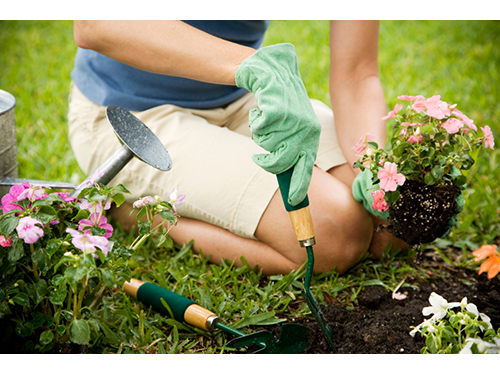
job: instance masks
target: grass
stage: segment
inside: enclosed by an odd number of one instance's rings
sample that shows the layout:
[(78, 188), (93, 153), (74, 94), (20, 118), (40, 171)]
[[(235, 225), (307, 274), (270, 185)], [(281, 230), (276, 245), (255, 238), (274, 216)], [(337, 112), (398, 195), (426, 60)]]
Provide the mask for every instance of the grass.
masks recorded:
[[(382, 21), (380, 32), (380, 72), (389, 109), (394, 107), (396, 96), (403, 94), (431, 96), (439, 93), (446, 102), (455, 103), (479, 126), (490, 125), (496, 138), (500, 135), (500, 84), (500, 21)], [(19, 171), (21, 177), (45, 180), (79, 182), (85, 177), (79, 168), (67, 139), (67, 103), (72, 65), (76, 48), (72, 36), (72, 23), (67, 21), (0, 21), (0, 88), (13, 94), (17, 98), (16, 113)], [(216, 267), (206, 257), (197, 255), (188, 246), (157, 250), (151, 240), (130, 262), (135, 277), (150, 280), (196, 301), (219, 315), (222, 322), (245, 331), (249, 325), (276, 324), (284, 318), (312, 317), (300, 294), (304, 270), (283, 276), (264, 277), (248, 267), (238, 268), (228, 262)], [(96, 352), (131, 353), (216, 353), (229, 351), (224, 345), (230, 337), (221, 333), (209, 334), (150, 311), (126, 296), (117, 288), (114, 294), (105, 298), (100, 311), (107, 323), (100, 328), (101, 338), (88, 350)], [(444, 260), (458, 267), (476, 268), (469, 253), (483, 243), (494, 243), (500, 236), (499, 214), (500, 184), (498, 178), (499, 150), (478, 155), (476, 164), (468, 175), (468, 188), (465, 193), (466, 205), (459, 217), (459, 223), (448, 239), (436, 241), (428, 247)], [(378, 262), (367, 257), (345, 275), (340, 276), (334, 272), (319, 275), (313, 280), (312, 291), (321, 303), (336, 300), (350, 308), (356, 306), (356, 297), (364, 286), (380, 285), (391, 291), (406, 277), (405, 286), (415, 286), (418, 281), (430, 276), (413, 261), (415, 252), (393, 254)], [(310, 96), (328, 103), (328, 21), (272, 21), (264, 45), (291, 41), (296, 46), (302, 76)], [(131, 241), (131, 234), (119, 230), (124, 244)]]

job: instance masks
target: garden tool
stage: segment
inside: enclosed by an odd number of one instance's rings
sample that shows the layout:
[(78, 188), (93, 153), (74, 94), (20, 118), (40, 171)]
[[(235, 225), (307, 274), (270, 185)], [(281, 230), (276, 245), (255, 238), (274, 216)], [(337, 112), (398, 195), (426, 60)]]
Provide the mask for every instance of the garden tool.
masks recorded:
[[(170, 315), (179, 322), (186, 323), (206, 331), (211, 331), (215, 328), (238, 337), (228, 343), (228, 347), (238, 348), (252, 345), (256, 345), (260, 347), (255, 353), (269, 354), (297, 354), (303, 352), (307, 347), (307, 335), (310, 329), (305, 326), (293, 323), (283, 324), (280, 333), (279, 339), (276, 341), (273, 334), (268, 331), (261, 331), (247, 335), (220, 322), (217, 315), (197, 304), (191, 300), (159, 286), (154, 284), (145, 282), (135, 279), (131, 279), (130, 282), (125, 282), (124, 287), (125, 292), (160, 313)], [(168, 309), (164, 306), (167, 305)]]
[(330, 347), (337, 352), (332, 340), (333, 336), (333, 331), (329, 325), (318, 303), (310, 289), (310, 284), (313, 272), (314, 264), (314, 254), (312, 246), (316, 243), (315, 238), (315, 234), (309, 207), (309, 202), (307, 194), (303, 201), (295, 206), (291, 206), (288, 201), (289, 189), (293, 171), (293, 167), (282, 173), (277, 175), (279, 185), (282, 197), (285, 207), (289, 214), (296, 237), (299, 242), (300, 246), (306, 248), (308, 260), (302, 293), (309, 307), (325, 336)]
[(74, 189), (70, 196), (74, 197), (78, 196), (79, 192), (86, 186), (85, 182), (93, 181), (104, 184), (109, 183), (124, 166), (135, 156), (140, 160), (162, 171), (167, 171), (171, 169), (172, 163), (170, 156), (162, 143), (150, 129), (136, 117), (128, 111), (116, 106), (107, 106), (106, 113), (107, 117), (122, 145), (119, 149), (106, 160), (91, 174), (79, 185), (68, 183), (25, 179), (10, 177), (6, 177), (0, 178), (0, 186), (12, 186), (17, 184), (21, 184), (26, 181), (34, 185), (40, 185), (52, 188), (69, 189)]
[(85, 186), (87, 181), (94, 181), (99, 183), (106, 184), (113, 179), (116, 175), (134, 156), (155, 168), (164, 171), (170, 170), (172, 166), (172, 162), (168, 153), (164, 146), (151, 130), (135, 116), (128, 111), (118, 106), (111, 105), (106, 108), (106, 115), (109, 122), (112, 126), (115, 133), (123, 145), (113, 154), (90, 175), (86, 178), (79, 189), (75, 189), (70, 195), (76, 197)]

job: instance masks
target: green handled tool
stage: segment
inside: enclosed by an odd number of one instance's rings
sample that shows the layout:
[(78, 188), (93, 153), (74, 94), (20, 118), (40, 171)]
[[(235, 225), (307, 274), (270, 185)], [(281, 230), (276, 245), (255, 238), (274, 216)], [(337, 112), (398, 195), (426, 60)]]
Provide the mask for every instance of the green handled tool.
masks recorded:
[(303, 201), (295, 206), (291, 206), (288, 202), (290, 183), (293, 171), (293, 167), (282, 173), (277, 175), (279, 185), (282, 197), (285, 207), (289, 214), (296, 237), (299, 242), (300, 246), (306, 248), (308, 260), (302, 293), (309, 307), (325, 336), (330, 347), (337, 352), (332, 340), (333, 336), (333, 331), (329, 325), (318, 303), (310, 289), (310, 284), (313, 272), (314, 264), (314, 253), (312, 247), (315, 243), (315, 234), (309, 207), (309, 200), (307, 194)]
[(254, 353), (273, 354), (296, 354), (301, 353), (307, 349), (307, 336), (310, 329), (302, 325), (291, 323), (283, 324), (280, 332), (279, 339), (276, 341), (273, 334), (268, 331), (260, 331), (247, 335), (220, 322), (217, 315), (197, 304), (191, 300), (159, 286), (154, 284), (145, 282), (135, 279), (131, 279), (130, 282), (125, 282), (124, 287), (125, 292), (160, 313), (169, 315), (169, 310), (163, 305), (162, 299), (169, 307), (175, 320), (194, 326), (207, 331), (211, 331), (216, 328), (238, 337), (228, 343), (228, 347), (238, 348), (253, 345), (261, 347)]

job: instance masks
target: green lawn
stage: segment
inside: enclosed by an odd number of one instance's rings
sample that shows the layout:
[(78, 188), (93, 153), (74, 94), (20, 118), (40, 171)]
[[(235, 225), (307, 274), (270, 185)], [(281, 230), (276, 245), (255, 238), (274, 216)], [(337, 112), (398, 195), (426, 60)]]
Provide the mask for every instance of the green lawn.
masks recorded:
[[(500, 134), (500, 21), (383, 21), (381, 25), (380, 48), (380, 72), (389, 108), (393, 108), (397, 96), (402, 94), (431, 96), (439, 93), (447, 103), (458, 103), (460, 109), (480, 126), (489, 125), (497, 138)], [(76, 50), (72, 34), (72, 21), (0, 21), (0, 88), (13, 94), (17, 98), (16, 113), (19, 171), (21, 177), (45, 180), (79, 182), (85, 177), (78, 167), (67, 138), (67, 100), (74, 54)], [(151, 242), (129, 262), (136, 278), (144, 277), (195, 300), (220, 315), (222, 322), (233, 322), (238, 329), (250, 324), (270, 324), (282, 318), (311, 315), (300, 294), (302, 272), (284, 276), (264, 277), (245, 267), (237, 269), (229, 263), (216, 267), (191, 251), (189, 246), (157, 251)], [(114, 295), (104, 299), (100, 313), (107, 317), (116, 335), (105, 335), (90, 347), (91, 352), (201, 352), (208, 353), (224, 351), (225, 335), (220, 333), (209, 335), (146, 310), (118, 290)], [(466, 205), (459, 217), (459, 223), (447, 240), (439, 240), (428, 247), (439, 253), (451, 257), (450, 261), (464, 267), (476, 267), (468, 253), (484, 243), (494, 243), (500, 236), (499, 216), (500, 182), (498, 178), (499, 149), (481, 155), (468, 175), (468, 188), (465, 192)], [(291, 42), (296, 46), (302, 75), (310, 96), (329, 104), (328, 91), (329, 48), (328, 43), (328, 21), (272, 21), (264, 44)], [(367, 258), (347, 274), (340, 276), (333, 272), (317, 276), (311, 289), (320, 301), (326, 293), (348, 306), (355, 306), (357, 295), (364, 285), (381, 285), (391, 290), (407, 276), (407, 284), (425, 272), (411, 265), (412, 252), (406, 255), (395, 255), (378, 262)], [(130, 241), (130, 234), (121, 232), (123, 242)], [(460, 249), (451, 253), (450, 248)]]

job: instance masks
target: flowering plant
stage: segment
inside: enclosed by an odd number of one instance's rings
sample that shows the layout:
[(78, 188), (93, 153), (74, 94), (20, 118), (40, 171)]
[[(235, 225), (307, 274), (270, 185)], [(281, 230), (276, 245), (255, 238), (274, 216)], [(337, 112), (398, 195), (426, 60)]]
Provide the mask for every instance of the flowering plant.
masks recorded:
[[(488, 316), (479, 312), (476, 305), (467, 301), (467, 297), (464, 297), (461, 302), (454, 302), (448, 303), (446, 299), (432, 291), (429, 300), (431, 306), (423, 308), (422, 312), (425, 316), (432, 315), (429, 319), (425, 320), (411, 331), (409, 335), (414, 336), (418, 332), (425, 337), (426, 346), (422, 348), (421, 353), (430, 353), (434, 354), (455, 353), (467, 354), (476, 353), (496, 353), (500, 354), (500, 327), (496, 333), (492, 325)], [(460, 311), (452, 310), (460, 307)]]
[[(58, 192), (42, 186), (32, 186), (28, 182), (13, 186), (1, 200), (3, 213), (0, 217), (0, 317), (3, 322), (0, 326), (0, 342), (22, 342), (20, 351), (30, 352), (67, 351), (70, 344), (87, 345), (106, 330), (106, 326), (97, 311), (104, 295), (109, 294), (113, 287), (121, 287), (132, 275), (127, 261), (150, 234), (162, 227), (160, 246), (168, 244), (168, 230), (163, 227), (165, 223), (176, 224), (178, 216), (174, 205), (181, 203), (177, 195), (164, 203), (160, 198), (146, 197), (133, 204), (141, 209), (137, 217), (139, 222), (139, 237), (129, 246), (122, 246), (114, 236), (114, 228), (108, 222), (104, 212), (114, 204), (119, 207), (125, 200), (124, 194), (129, 193), (125, 186), (107, 187), (92, 182), (83, 188), (77, 197), (70, 197), (68, 192)], [(153, 229), (151, 225), (157, 213), (164, 219)]]
[(467, 180), (461, 171), (470, 169), (475, 162), (470, 153), (481, 146), (493, 149), (494, 139), (489, 126), (481, 127), (482, 136), (478, 135), (476, 126), (472, 120), (458, 109), (456, 104), (452, 105), (440, 100), (440, 96), (436, 95), (427, 99), (421, 95), (415, 96), (402, 95), (397, 98), (410, 103), (405, 106), (399, 103), (382, 120), (395, 119), (392, 135), (385, 149), (379, 147), (372, 134), (365, 134), (352, 148), (360, 158), (353, 166), (362, 170), (368, 169), (373, 173), (372, 181), (374, 185), (379, 185), (379, 189), (371, 193), (374, 200), (372, 208), (378, 211), (386, 211), (392, 203), (396, 202), (400, 196), (399, 187), (409, 180), (420, 181), (429, 186), (447, 182), (461, 188)]

